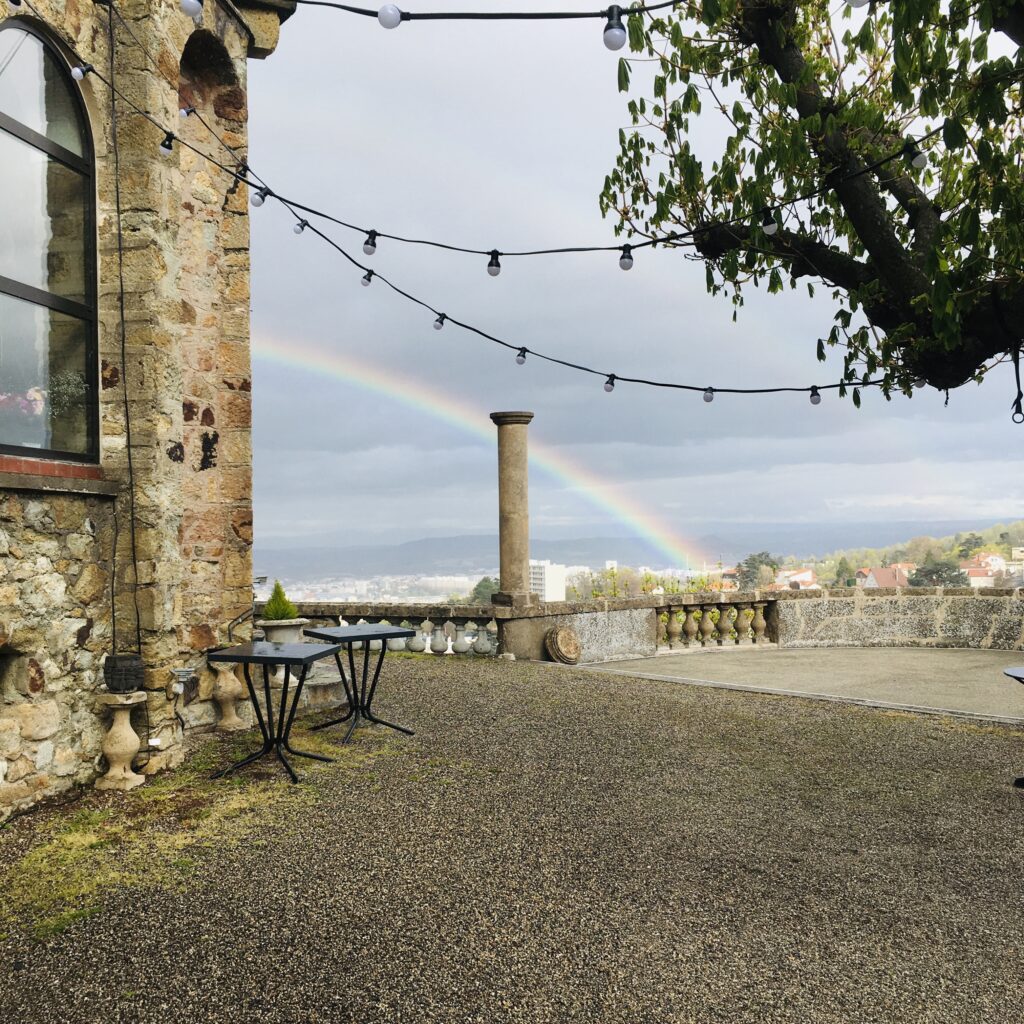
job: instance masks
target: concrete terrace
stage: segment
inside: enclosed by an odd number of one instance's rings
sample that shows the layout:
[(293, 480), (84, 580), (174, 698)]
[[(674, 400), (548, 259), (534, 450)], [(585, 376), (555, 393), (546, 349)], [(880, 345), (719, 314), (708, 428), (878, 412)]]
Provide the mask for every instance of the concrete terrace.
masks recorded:
[[(524, 663), (404, 656), (388, 662), (379, 713), (417, 728), (415, 739), (370, 729), (343, 753), (323, 734), (295, 733), (296, 745), (334, 750), (336, 764), (309, 767), (303, 785), (289, 787), (273, 764), (219, 783), (205, 777), (255, 740), (201, 735), (186, 766), (127, 794), (90, 793), (74, 805), (17, 818), (0, 831), (0, 1019), (29, 1022), (260, 1022), (275, 1024), (365, 1022), (646, 1024), (650, 1022), (1015, 1023), (1024, 994), (1020, 867), (1024, 860), (1024, 796), (1009, 784), (1024, 766), (1024, 730), (1015, 727)], [(743, 671), (743, 653), (685, 659), (703, 674)], [(840, 678), (845, 651), (803, 652), (822, 666), (820, 691)], [(934, 665), (970, 656), (965, 652), (929, 652)]]
[(1024, 725), (1024, 688), (1003, 676), (1003, 669), (1024, 664), (1023, 652), (995, 650), (886, 648), (780, 649), (731, 648), (697, 649), (684, 654), (663, 654), (656, 657), (619, 661), (587, 668), (628, 676), (769, 693), (789, 694), (900, 709), (953, 714)]

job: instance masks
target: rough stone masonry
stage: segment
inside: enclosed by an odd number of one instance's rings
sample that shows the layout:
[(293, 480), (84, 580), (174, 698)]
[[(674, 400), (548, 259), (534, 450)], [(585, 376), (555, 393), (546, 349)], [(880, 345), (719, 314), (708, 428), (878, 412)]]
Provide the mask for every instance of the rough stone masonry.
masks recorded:
[[(179, 109), (193, 106), (241, 160), (247, 149), (246, 59), (267, 57), (277, 45), (280, 25), (294, 10), (286, 0), (208, 0), (195, 24), (175, 3), (119, 0), (117, 7), (138, 41), (114, 18), (114, 67), (125, 101), (117, 103), (127, 360), (122, 360), (110, 90), (92, 74), (76, 85), (83, 94), (95, 157), (98, 363), (99, 459), (94, 465), (0, 454), (0, 817), (96, 778), (104, 718), (96, 699), (104, 654), (112, 650), (111, 595), (113, 589), (121, 651), (131, 651), (135, 639), (126, 430), (122, 386), (127, 384), (135, 483), (138, 611), (148, 700), (135, 719), (140, 732), (158, 740), (142, 770), (152, 773), (182, 760), (182, 726), (213, 723), (212, 676), (202, 652), (227, 640), (227, 623), (252, 605), (248, 192), (222, 169), (178, 143), (170, 159), (160, 156), (161, 131), (130, 109), (133, 103), (197, 149), (230, 164), (226, 153), (196, 117), (180, 118)], [(0, 20), (23, 19), (63, 55), (69, 69), (83, 60), (106, 73), (110, 66), (107, 7), (85, 0), (32, 0), (34, 9), (1, 7)], [(167, 697), (170, 668), (194, 667), (200, 674), (198, 701)], [(50, 250), (42, 259), (68, 258)]]

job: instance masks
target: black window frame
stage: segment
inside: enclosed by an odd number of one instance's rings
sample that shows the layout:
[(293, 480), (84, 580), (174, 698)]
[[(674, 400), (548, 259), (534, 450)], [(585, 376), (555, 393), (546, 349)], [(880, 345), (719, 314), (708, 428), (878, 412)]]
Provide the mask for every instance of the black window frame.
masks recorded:
[(5, 444), (0, 439), (0, 454), (44, 460), (98, 464), (100, 437), (99, 406), (98, 272), (95, 150), (88, 111), (80, 91), (71, 75), (71, 68), (64, 54), (45, 32), (28, 19), (17, 17), (0, 22), (0, 32), (11, 30), (25, 32), (39, 40), (65, 74), (82, 129), (84, 154), (79, 156), (0, 111), (0, 129), (80, 174), (84, 178), (85, 207), (84, 214), (85, 302), (81, 303), (0, 275), (0, 293), (73, 317), (85, 323), (88, 349), (86, 363), (88, 410), (89, 451), (83, 453)]

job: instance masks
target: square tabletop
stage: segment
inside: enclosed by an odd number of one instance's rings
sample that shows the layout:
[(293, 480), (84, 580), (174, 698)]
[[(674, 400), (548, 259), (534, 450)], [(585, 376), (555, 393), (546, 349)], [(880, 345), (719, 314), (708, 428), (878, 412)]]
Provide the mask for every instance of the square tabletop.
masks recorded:
[(382, 640), (414, 637), (416, 633), (414, 629), (378, 624), (362, 624), (358, 625), (333, 627), (321, 627), (303, 630), (304, 635), (317, 639), (329, 641), (336, 644), (349, 644), (362, 641)]
[(276, 643), (264, 641), (256, 641), (207, 653), (207, 662), (221, 662), (261, 664), (305, 665), (331, 655), (340, 649), (341, 644)]
[(1012, 678), (1021, 683), (1024, 683), (1024, 666), (1014, 667), (1004, 669), (1004, 674), (1011, 678)]

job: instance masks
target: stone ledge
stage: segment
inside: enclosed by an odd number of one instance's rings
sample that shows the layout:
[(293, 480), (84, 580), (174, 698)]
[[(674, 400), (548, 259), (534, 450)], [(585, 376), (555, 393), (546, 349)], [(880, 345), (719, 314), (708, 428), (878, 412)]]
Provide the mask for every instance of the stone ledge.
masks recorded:
[(110, 480), (58, 476), (19, 472), (0, 472), (0, 491), (21, 491), (40, 492), (113, 498), (120, 492), (120, 485)]

